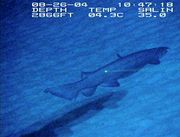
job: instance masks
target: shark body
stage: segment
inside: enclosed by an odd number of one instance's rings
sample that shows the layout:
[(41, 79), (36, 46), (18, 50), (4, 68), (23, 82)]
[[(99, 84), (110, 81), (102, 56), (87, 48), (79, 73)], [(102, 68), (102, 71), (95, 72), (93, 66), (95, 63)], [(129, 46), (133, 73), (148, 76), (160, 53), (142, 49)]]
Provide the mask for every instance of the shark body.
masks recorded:
[(115, 60), (101, 67), (94, 71), (88, 72), (82, 72), (81, 75), (81, 80), (71, 83), (66, 84), (51, 88), (48, 88), (44, 91), (50, 93), (56, 96), (66, 99), (71, 100), (76, 98), (80, 92), (85, 96), (91, 96), (95, 93), (96, 89), (99, 86), (112, 87), (119, 87), (120, 85), (118, 81), (120, 79), (125, 78), (135, 73), (141, 69), (145, 66), (149, 64), (153, 64), (156, 65), (160, 64), (160, 58), (162, 58), (167, 52), (168, 48), (166, 47), (157, 47), (159, 48), (155, 48), (143, 50), (130, 54), (126, 56), (122, 57), (118, 54), (118, 58)]

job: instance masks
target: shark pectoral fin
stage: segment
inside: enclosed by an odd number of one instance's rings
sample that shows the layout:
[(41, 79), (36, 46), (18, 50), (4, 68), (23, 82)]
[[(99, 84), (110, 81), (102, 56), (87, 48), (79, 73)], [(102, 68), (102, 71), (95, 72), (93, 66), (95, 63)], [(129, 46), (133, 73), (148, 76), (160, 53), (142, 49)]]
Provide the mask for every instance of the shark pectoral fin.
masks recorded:
[(87, 96), (92, 96), (96, 90), (97, 87), (93, 87), (91, 88), (83, 89), (81, 92), (83, 95), (89, 97)]
[(106, 87), (119, 87), (120, 86), (119, 82), (115, 80), (110, 80), (112, 81), (103, 82), (105, 83), (101, 84), (101, 86)]
[(118, 58), (122, 59), (123, 58), (120, 54), (116, 54)]
[(81, 79), (82, 79), (89, 76), (90, 75), (94, 73), (95, 72), (86, 72), (82, 71), (81, 74)]
[(152, 64), (156, 65), (160, 64), (160, 61), (159, 60), (153, 60), (149, 63)]

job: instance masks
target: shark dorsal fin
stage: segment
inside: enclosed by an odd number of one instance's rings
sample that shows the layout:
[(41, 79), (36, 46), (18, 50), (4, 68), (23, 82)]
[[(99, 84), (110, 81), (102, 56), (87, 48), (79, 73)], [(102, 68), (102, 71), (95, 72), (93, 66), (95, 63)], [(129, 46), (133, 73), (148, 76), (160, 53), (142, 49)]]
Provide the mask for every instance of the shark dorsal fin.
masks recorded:
[(81, 74), (81, 79), (82, 79), (89, 76), (90, 75), (94, 73), (92, 72), (88, 72), (82, 71)]
[(119, 54), (118, 53), (116, 54), (119, 59), (120, 59), (124, 58)]

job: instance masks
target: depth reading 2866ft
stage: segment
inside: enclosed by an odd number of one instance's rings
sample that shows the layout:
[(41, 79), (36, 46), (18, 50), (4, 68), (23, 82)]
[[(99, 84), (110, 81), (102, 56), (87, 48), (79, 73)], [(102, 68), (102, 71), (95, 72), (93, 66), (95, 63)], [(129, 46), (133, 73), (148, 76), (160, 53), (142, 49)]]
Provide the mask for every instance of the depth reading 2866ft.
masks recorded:
[(54, 2), (50, 3), (44, 2), (32, 2), (32, 18), (62, 18), (67, 17), (71, 18), (76, 15), (77, 10), (79, 11), (83, 9), (83, 13), (84, 12), (86, 11), (87, 15), (87, 17), (92, 18), (123, 18), (128, 14), (128, 10), (132, 9), (133, 7), (135, 10), (135, 16), (139, 17), (140, 18), (155, 18), (159, 17), (160, 18), (164, 18), (168, 16), (172, 13), (174, 12), (174, 3), (172, 2), (161, 2), (157, 3), (153, 2), (140, 2), (136, 3), (126, 2), (120, 2), (114, 5), (109, 7), (97, 6), (92, 6), (94, 5), (87, 3), (89, 2), (75, 2), (71, 3), (63, 2)]

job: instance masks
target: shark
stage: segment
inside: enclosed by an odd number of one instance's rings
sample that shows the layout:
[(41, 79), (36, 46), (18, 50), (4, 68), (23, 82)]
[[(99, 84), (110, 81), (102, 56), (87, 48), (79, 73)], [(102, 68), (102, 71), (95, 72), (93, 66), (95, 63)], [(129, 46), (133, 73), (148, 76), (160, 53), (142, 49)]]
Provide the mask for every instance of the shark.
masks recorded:
[(72, 100), (77, 98), (79, 94), (80, 93), (87, 97), (89, 97), (93, 95), (98, 87), (98, 86), (107, 87), (119, 87), (120, 85), (119, 81), (118, 80), (128, 77), (137, 72), (149, 64), (154, 65), (159, 65), (160, 63), (160, 59), (167, 53), (169, 48), (167, 47), (155, 47), (157, 48), (146, 49), (139, 51), (135, 52), (125, 56), (121, 56), (120, 54), (117, 54), (117, 59), (93, 71), (85, 72), (81, 72), (81, 79), (77, 81), (70, 83), (59, 85), (55, 87), (48, 88), (44, 90), (45, 93), (49, 93), (56, 96), (69, 100)]

